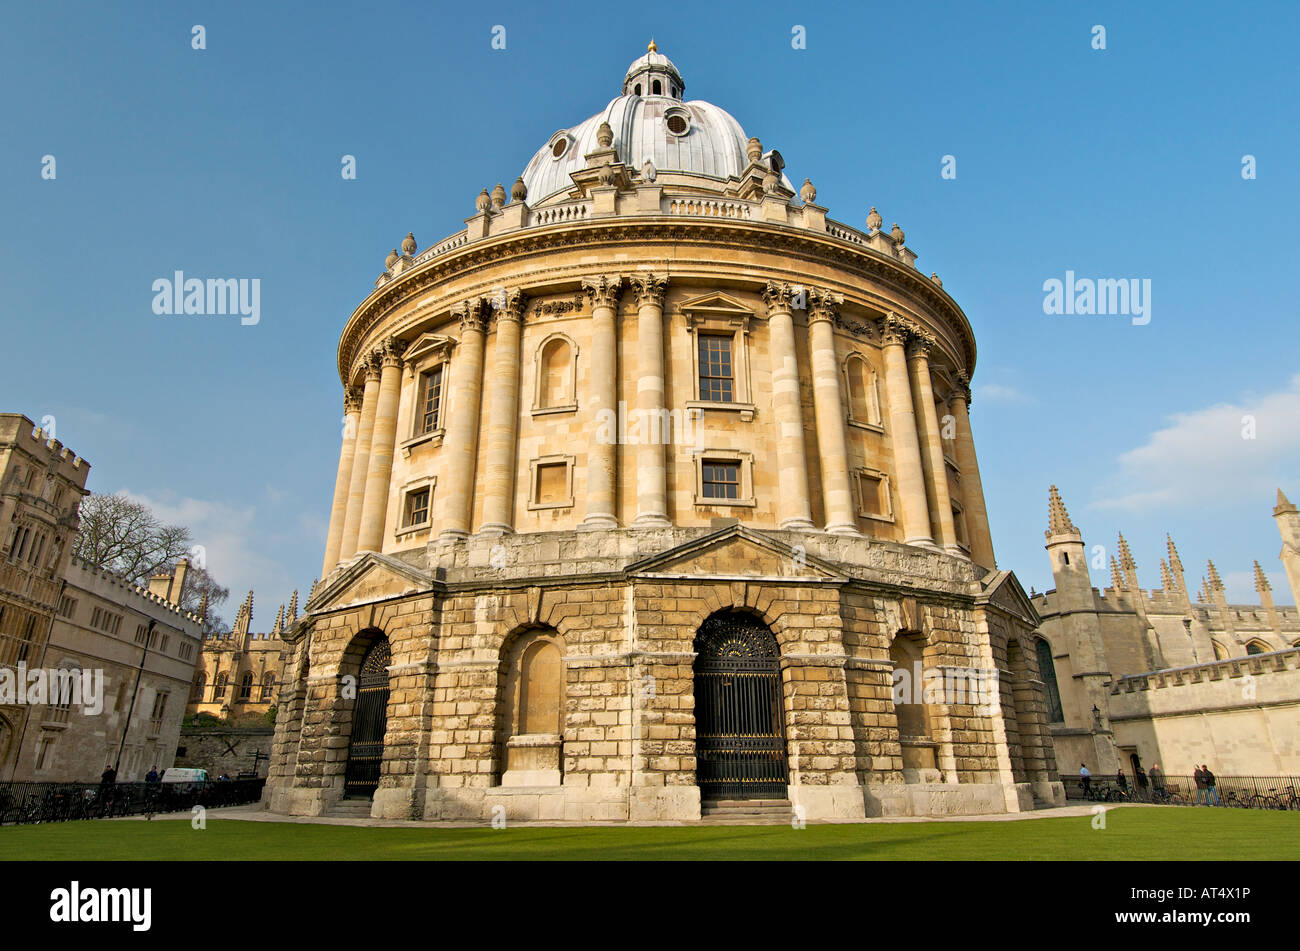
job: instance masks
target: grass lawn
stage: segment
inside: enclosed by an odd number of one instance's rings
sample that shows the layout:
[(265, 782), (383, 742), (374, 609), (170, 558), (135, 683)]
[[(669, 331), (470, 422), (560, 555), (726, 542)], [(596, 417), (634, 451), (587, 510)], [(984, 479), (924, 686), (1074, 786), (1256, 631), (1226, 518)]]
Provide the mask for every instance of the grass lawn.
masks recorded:
[(1093, 830), (1091, 816), (1000, 821), (810, 825), (801, 831), (785, 826), (510, 828), (385, 828), (209, 819), (206, 830), (193, 830), (188, 821), (86, 821), (0, 828), (0, 860), (303, 860), (727, 860), (738, 859), (889, 860), (1074, 859), (1099, 860), (1293, 860), (1300, 856), (1300, 814), (1293, 812), (1120, 807), (1107, 812), (1105, 830)]

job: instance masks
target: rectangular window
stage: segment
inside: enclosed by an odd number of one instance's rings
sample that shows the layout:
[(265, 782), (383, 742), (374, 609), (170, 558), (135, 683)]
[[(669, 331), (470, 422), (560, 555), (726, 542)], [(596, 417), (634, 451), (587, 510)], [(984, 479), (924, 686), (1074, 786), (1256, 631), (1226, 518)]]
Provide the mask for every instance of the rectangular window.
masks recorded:
[(732, 402), (734, 397), (734, 379), (732, 355), (732, 336), (716, 334), (700, 334), (698, 338), (699, 344), (699, 381), (700, 399), (704, 401), (721, 402)]
[(417, 413), (417, 430), (415, 435), (423, 435), (433, 432), (439, 428), (443, 375), (443, 367), (439, 366), (421, 374)]
[(859, 474), (862, 510), (865, 514), (873, 516), (884, 516), (887, 510), (883, 498), (884, 484), (881, 478), (865, 473)]
[(72, 618), (75, 612), (78, 603), (77, 599), (71, 598), (66, 596), (61, 599), (59, 607), (59, 616), (66, 618)]
[(426, 488), (407, 494), (403, 527), (410, 527), (427, 523), (430, 518), (430, 490)]
[(137, 625), (137, 627), (134, 640), (137, 645), (143, 645), (146, 643), (147, 635), (147, 629), (145, 625)]
[(740, 464), (737, 462), (706, 460), (702, 462), (702, 494), (704, 498), (721, 499), (738, 499), (740, 483)]
[(560, 505), (566, 502), (568, 498), (567, 475), (567, 463), (558, 463), (539, 464), (536, 469), (535, 503), (539, 505)]

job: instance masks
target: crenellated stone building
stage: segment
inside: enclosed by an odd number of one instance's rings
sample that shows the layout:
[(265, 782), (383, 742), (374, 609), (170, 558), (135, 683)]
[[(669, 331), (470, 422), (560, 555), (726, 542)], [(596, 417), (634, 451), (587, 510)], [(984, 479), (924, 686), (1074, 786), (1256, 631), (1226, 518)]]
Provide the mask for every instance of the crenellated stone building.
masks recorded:
[(270, 633), (252, 633), (254, 598), (251, 589), (237, 612), (230, 632), (205, 636), (189, 693), (186, 714), (206, 713), (226, 720), (251, 721), (268, 713), (275, 705), (287, 646), (279, 637), (286, 623), (292, 625), (298, 618), (298, 592), (294, 591), (287, 610), (282, 603)]
[(288, 646), (267, 795), (272, 810), (311, 815), (344, 808), (387, 817), (593, 819), (693, 819), (727, 799), (786, 801), (809, 817), (1004, 812), (1059, 800), (1033, 634), (1039, 619), (1013, 575), (996, 567), (968, 411), (976, 342), (966, 317), (935, 275), (922, 275), (898, 225), (887, 231), (873, 207), (864, 232), (830, 220), (807, 179), (796, 196), (781, 159), (714, 104), (683, 100), (683, 76), (654, 46), (625, 75), (621, 94), (597, 115), (551, 136), (510, 188), (483, 189), (464, 229), (421, 253), (410, 233), (344, 327), (337, 356), (346, 416), (321, 582), (282, 635)]
[[(1143, 590), (1138, 581), (1137, 567), (1124, 536), (1118, 536), (1118, 559), (1111, 558), (1112, 586), (1099, 591), (1091, 585), (1084, 542), (1054, 486), (1050, 489), (1047, 546), (1056, 588), (1032, 598), (1050, 656), (1039, 658), (1047, 685), (1049, 716), (1057, 759), (1064, 773), (1074, 774), (1082, 762), (1103, 776), (1157, 763), (1167, 775), (1187, 775), (1204, 762), (1220, 775), (1297, 775), (1300, 764), (1300, 617), (1295, 606), (1277, 606), (1260, 562), (1253, 563), (1259, 605), (1230, 604), (1212, 560), (1194, 598), (1188, 590), (1180, 557), (1171, 537), (1167, 537), (1167, 559), (1161, 559), (1162, 589)], [(1300, 599), (1300, 514), (1279, 489), (1274, 514), (1283, 542), (1281, 556), (1295, 600)]]

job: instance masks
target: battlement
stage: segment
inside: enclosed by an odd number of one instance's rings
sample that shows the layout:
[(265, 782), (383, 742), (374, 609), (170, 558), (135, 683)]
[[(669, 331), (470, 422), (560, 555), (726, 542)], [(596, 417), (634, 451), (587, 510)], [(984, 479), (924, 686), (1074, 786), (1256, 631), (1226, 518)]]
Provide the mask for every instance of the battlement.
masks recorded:
[(1145, 672), (1121, 677), (1112, 683), (1111, 694), (1129, 693), (1241, 677), (1248, 675), (1260, 675), (1300, 671), (1300, 648), (1293, 648), (1257, 654), (1246, 655), (1205, 663)]
[[(70, 560), (67, 580), (70, 585), (88, 587), (87, 582), (97, 580), (102, 586), (116, 589), (138, 603), (132, 604), (127, 601), (118, 601), (125, 606), (132, 607), (158, 620), (164, 620), (158, 613), (174, 616), (178, 623), (185, 622), (202, 625), (202, 618), (196, 613), (184, 610), (178, 605), (143, 588), (111, 570), (94, 565), (74, 555)], [(139, 602), (146, 602), (151, 611)]]
[(9, 445), (17, 447), (78, 486), (84, 488), (90, 467), (88, 462), (67, 448), (58, 440), (49, 436), (30, 419), (20, 414), (0, 414), (0, 445)]

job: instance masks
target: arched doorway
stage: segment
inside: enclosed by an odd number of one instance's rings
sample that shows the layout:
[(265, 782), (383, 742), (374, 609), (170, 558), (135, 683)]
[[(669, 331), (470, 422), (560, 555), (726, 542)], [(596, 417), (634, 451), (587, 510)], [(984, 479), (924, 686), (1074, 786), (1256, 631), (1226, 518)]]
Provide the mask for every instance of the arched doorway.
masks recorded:
[(390, 644), (385, 636), (379, 634), (365, 652), (359, 670), (344, 788), (344, 798), (370, 798), (378, 786), (386, 725), (386, 710), (389, 697), (389, 677), (387, 668), (391, 662)]
[(697, 780), (703, 800), (784, 798), (787, 794), (788, 772), (778, 645), (769, 628), (754, 616), (740, 611), (723, 611), (710, 616), (702, 623), (695, 640), (697, 656), (694, 666)]

